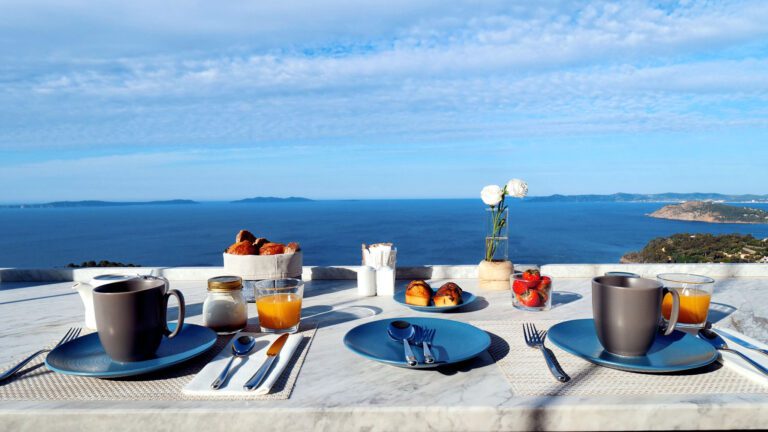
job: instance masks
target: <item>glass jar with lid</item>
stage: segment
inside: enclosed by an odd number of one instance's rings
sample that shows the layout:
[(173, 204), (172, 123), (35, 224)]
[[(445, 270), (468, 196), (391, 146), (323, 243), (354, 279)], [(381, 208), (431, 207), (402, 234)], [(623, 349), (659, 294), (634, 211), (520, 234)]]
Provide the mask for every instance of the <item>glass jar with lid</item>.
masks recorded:
[(221, 276), (208, 279), (208, 293), (203, 306), (204, 325), (221, 335), (234, 333), (245, 328), (247, 324), (247, 304), (243, 294), (242, 278), (235, 276)]

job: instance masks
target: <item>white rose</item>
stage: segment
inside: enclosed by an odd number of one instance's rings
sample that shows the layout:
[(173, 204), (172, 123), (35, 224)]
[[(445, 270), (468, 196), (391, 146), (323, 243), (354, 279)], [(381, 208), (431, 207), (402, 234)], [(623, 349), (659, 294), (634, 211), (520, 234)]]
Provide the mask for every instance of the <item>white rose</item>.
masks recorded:
[(483, 188), (481, 192), (481, 199), (486, 205), (493, 206), (497, 205), (501, 201), (503, 197), (503, 192), (502, 188), (496, 185), (488, 185)]
[(513, 197), (518, 198), (522, 198), (526, 196), (528, 192), (528, 186), (526, 182), (522, 180), (518, 179), (513, 179), (508, 182), (506, 186), (507, 194)]

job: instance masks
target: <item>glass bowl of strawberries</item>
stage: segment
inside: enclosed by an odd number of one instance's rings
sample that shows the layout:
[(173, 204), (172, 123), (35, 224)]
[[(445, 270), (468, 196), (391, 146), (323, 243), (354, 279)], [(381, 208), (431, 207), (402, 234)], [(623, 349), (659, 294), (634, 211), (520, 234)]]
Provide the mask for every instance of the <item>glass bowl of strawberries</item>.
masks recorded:
[(538, 270), (534, 269), (530, 269), (520, 273), (515, 273), (512, 278), (513, 306), (519, 309), (530, 311), (538, 311), (549, 310), (551, 306), (552, 281), (549, 276), (542, 276)]

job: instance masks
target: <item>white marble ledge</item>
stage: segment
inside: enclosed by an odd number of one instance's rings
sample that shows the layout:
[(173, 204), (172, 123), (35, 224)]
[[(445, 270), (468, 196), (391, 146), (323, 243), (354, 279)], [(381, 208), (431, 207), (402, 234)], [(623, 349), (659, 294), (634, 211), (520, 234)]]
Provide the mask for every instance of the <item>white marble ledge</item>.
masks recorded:
[[(209, 267), (122, 267), (100, 268), (80, 268), (76, 269), (66, 268), (35, 269), (27, 268), (10, 268), (0, 269), (0, 282), (52, 282), (69, 281), (86, 282), (95, 276), (104, 274), (141, 275), (160, 275), (171, 280), (206, 280), (213, 277), (227, 274), (222, 266), (211, 266)], [(425, 279), (456, 278), (461, 279), (477, 277), (477, 265), (427, 265), (412, 267), (397, 267), (397, 279)], [(302, 271), (302, 280), (354, 280), (359, 266), (303, 266)], [(522, 270), (539, 267), (531, 264), (516, 264), (515, 269)]]
[[(672, 272), (703, 274), (717, 279), (732, 278), (768, 278), (768, 264), (546, 264), (541, 266), (530, 264), (515, 264), (515, 269), (519, 271), (531, 268), (538, 268), (545, 274), (560, 278), (589, 278), (603, 274), (609, 271), (619, 271), (630, 272), (652, 278), (661, 273)], [(87, 268), (77, 269), (63, 268), (41, 269), (11, 268), (0, 269), (0, 282), (47, 282), (70, 281), (85, 282), (98, 275), (105, 274), (148, 274), (161, 275), (171, 280), (206, 280), (226, 273), (223, 267), (213, 266), (209, 267), (145, 267)], [(470, 279), (477, 278), (477, 265), (427, 265), (411, 267), (397, 267), (397, 279)], [(305, 266), (302, 270), (302, 280), (355, 280), (358, 266)]]

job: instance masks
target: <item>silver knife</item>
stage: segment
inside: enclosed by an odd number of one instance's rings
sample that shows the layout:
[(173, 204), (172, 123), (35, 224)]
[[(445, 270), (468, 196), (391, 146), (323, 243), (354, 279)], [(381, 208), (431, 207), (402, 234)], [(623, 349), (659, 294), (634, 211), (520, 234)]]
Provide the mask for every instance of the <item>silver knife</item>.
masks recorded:
[(270, 371), (271, 367), (288, 338), (289, 334), (286, 333), (277, 338), (270, 346), (267, 351), (267, 358), (264, 363), (248, 381), (244, 386), (244, 390), (254, 390), (262, 383)]
[(721, 330), (718, 334), (722, 335), (729, 339), (746, 348), (754, 350), (768, 356), (768, 350), (762, 349), (747, 341), (735, 336)]

